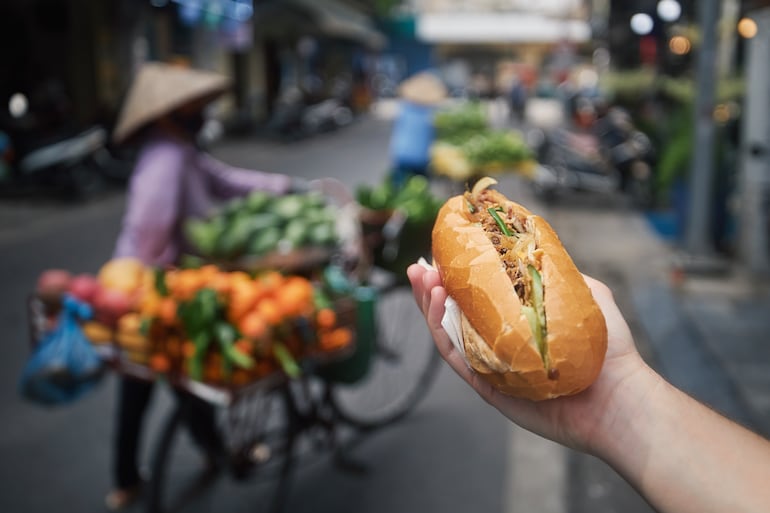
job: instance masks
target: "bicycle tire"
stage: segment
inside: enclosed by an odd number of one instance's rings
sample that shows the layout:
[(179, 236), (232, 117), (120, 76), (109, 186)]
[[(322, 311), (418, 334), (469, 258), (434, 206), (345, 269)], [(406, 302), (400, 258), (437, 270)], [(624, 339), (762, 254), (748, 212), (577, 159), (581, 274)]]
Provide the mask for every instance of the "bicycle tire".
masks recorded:
[(168, 483), (169, 464), (175, 448), (180, 440), (183, 414), (181, 406), (176, 406), (168, 416), (163, 424), (161, 434), (154, 453), (151, 465), (151, 477), (148, 484), (147, 507), (147, 513), (164, 513), (178, 510), (182, 504), (171, 507), (166, 500), (166, 490)]
[[(264, 410), (265, 417), (275, 421), (258, 427), (250, 433), (229, 433), (218, 423), (220, 433), (227, 448), (216, 455), (218, 465), (214, 468), (205, 468), (202, 450), (192, 442), (192, 438), (185, 427), (186, 416), (183, 406), (179, 405), (171, 412), (165, 421), (153, 456), (151, 477), (148, 484), (147, 505), (146, 510), (150, 513), (166, 513), (196, 510), (196, 501), (210, 484), (226, 470), (238, 481), (250, 480), (249, 498), (258, 510), (274, 512), (281, 510), (287, 495), (293, 460), (296, 435), (292, 417), (287, 410), (273, 411), (261, 405), (249, 404), (247, 399), (235, 403), (241, 405), (252, 406), (252, 410)], [(282, 409), (285, 405), (285, 399), (279, 387), (262, 392), (258, 398), (267, 398), (270, 404), (280, 404)], [(232, 406), (220, 410), (226, 417), (238, 417), (243, 421), (250, 422), (250, 417)], [(233, 436), (241, 436), (240, 445), (233, 446)], [(252, 454), (258, 454), (262, 461), (251, 458)]]
[(399, 420), (412, 411), (427, 393), (439, 367), (440, 357), (433, 343), (422, 314), (415, 304), (411, 289), (408, 285), (399, 284), (380, 291), (376, 306), (376, 333), (375, 348), (369, 370), (364, 378), (352, 384), (331, 383), (331, 402), (336, 414), (345, 422), (360, 429), (372, 429), (385, 426)]

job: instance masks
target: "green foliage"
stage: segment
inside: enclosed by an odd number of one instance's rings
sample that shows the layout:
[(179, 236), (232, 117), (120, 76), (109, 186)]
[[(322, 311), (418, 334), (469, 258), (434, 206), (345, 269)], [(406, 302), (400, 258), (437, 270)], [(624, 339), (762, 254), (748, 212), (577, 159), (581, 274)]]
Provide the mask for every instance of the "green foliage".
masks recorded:
[(688, 173), (692, 156), (694, 143), (693, 112), (691, 105), (684, 105), (670, 114), (665, 125), (665, 135), (660, 139), (666, 141), (661, 150), (657, 168), (656, 189), (660, 191), (667, 191), (677, 179)]
[(489, 129), (486, 116), (481, 106), (477, 103), (466, 103), (459, 107), (442, 111), (436, 114), (434, 123), (436, 130), (436, 134), (437, 140), (447, 142), (458, 146), (474, 136)]
[(188, 367), (191, 377), (196, 380), (201, 380), (203, 376), (203, 363), (206, 354), (212, 344), (218, 344), (223, 355), (223, 371), (226, 376), (230, 375), (233, 367), (252, 368), (255, 363), (251, 357), (237, 351), (234, 344), (240, 335), (234, 327), (227, 321), (224, 306), (218, 297), (216, 291), (209, 289), (200, 289), (192, 299), (178, 304), (178, 314), (187, 335), (194, 342), (195, 352), (188, 360)]
[[(650, 68), (629, 71), (608, 73), (602, 78), (601, 87), (612, 98), (622, 102), (627, 101), (636, 101), (641, 98), (657, 97), (677, 103), (686, 104), (694, 101), (697, 86), (691, 77), (683, 77), (677, 78), (665, 75), (660, 75)], [(719, 80), (716, 89), (716, 101), (726, 101), (742, 97), (745, 89), (745, 79), (741, 77), (727, 77)]]

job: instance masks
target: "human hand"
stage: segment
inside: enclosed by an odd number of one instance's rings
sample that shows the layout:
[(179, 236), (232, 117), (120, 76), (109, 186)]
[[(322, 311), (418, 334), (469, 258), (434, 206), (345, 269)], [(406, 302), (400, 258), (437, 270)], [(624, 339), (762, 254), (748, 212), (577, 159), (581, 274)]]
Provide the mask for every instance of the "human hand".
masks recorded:
[(608, 437), (617, 436), (616, 430), (632, 419), (634, 412), (645, 395), (645, 389), (654, 386), (656, 375), (648, 368), (635, 348), (630, 330), (615, 302), (609, 287), (585, 275), (585, 279), (604, 315), (608, 330), (608, 348), (601, 374), (588, 389), (576, 395), (538, 402), (515, 398), (501, 394), (469, 367), (462, 356), (455, 348), (441, 325), (447, 294), (441, 283), (438, 273), (415, 264), (407, 270), (415, 298), (424, 315), (439, 352), (456, 373), (474, 388), (480, 396), (511, 420), (522, 427), (552, 440), (585, 452), (596, 453)]

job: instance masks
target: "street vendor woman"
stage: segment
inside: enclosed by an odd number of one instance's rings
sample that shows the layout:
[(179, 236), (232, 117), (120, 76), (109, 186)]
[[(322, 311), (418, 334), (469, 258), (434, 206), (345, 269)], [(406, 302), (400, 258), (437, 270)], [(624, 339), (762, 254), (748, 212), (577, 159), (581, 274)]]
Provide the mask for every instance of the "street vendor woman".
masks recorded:
[[(115, 143), (138, 145), (139, 151), (128, 193), (126, 210), (114, 257), (136, 257), (149, 266), (174, 266), (187, 249), (182, 229), (184, 219), (205, 216), (219, 202), (257, 190), (278, 194), (313, 188), (325, 189), (334, 180), (324, 179), (309, 183), (286, 175), (235, 168), (217, 160), (199, 148), (196, 138), (203, 125), (205, 108), (230, 89), (230, 79), (215, 73), (158, 63), (147, 63), (139, 70), (128, 93), (113, 134)], [(151, 383), (122, 376), (119, 389), (113, 474), (114, 488), (105, 498), (109, 509), (120, 509), (139, 497), (142, 481), (138, 469), (138, 459), (141, 427), (153, 387)], [(178, 392), (176, 398), (190, 402), (184, 405), (192, 412), (190, 426), (193, 437), (207, 458), (202, 461), (212, 466), (220, 444), (214, 424), (214, 411), (207, 404)]]
[(405, 182), (411, 175), (427, 175), (430, 161), (430, 150), (435, 138), (434, 116), (436, 107), (447, 97), (447, 90), (441, 81), (433, 74), (426, 72), (421, 72), (402, 82), (399, 88), (400, 103), (399, 112), (394, 122), (390, 142), (390, 157), (393, 168), (393, 179), (398, 184)]

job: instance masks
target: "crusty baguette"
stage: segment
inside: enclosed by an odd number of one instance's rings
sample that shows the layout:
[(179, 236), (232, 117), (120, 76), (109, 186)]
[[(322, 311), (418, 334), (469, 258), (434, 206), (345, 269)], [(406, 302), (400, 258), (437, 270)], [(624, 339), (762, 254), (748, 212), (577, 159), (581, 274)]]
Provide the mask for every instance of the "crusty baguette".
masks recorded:
[(595, 380), (602, 366), (607, 344), (607, 331), (604, 318), (585, 281), (548, 222), (495, 191), (489, 191), (507, 209), (512, 208), (517, 215), (527, 220), (528, 229), (533, 230), (540, 256), (539, 269), (543, 282), (545, 314), (547, 318), (546, 355), (541, 355), (511, 280), (506, 272), (502, 259), (482, 228), (472, 220), (466, 199), (462, 196), (451, 197), (439, 212), (432, 234), (433, 257), (446, 290), (463, 312), (464, 344), (469, 365), (504, 394), (538, 400), (578, 393), (585, 389)]

